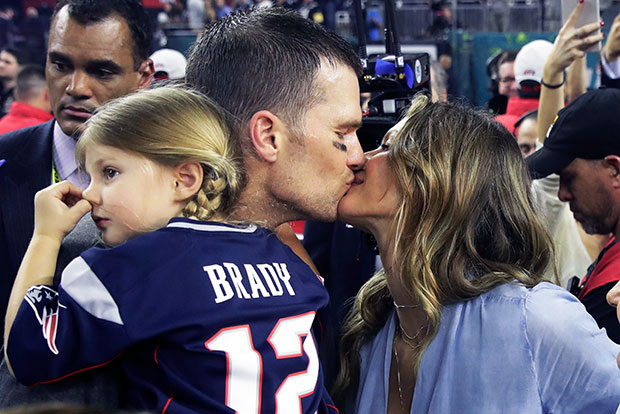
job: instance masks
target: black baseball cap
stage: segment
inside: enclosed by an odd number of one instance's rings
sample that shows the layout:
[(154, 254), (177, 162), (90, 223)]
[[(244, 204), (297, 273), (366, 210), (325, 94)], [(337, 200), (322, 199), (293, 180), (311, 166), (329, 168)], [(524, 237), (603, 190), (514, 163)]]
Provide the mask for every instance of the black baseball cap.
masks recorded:
[(527, 158), (526, 161), (533, 179), (543, 178), (553, 173), (558, 173), (576, 158), (591, 159), (602, 159), (609, 155), (620, 155), (620, 89), (608, 88), (603, 88), (585, 93), (559, 111), (555, 121), (549, 129), (543, 147)]

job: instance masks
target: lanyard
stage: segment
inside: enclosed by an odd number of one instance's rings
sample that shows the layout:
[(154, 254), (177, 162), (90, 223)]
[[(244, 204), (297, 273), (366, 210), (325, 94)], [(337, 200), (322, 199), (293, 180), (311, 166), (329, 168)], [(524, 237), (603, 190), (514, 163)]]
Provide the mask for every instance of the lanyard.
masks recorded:
[(55, 164), (53, 160), (52, 161), (52, 184), (54, 184), (58, 183), (62, 181), (55, 167)]

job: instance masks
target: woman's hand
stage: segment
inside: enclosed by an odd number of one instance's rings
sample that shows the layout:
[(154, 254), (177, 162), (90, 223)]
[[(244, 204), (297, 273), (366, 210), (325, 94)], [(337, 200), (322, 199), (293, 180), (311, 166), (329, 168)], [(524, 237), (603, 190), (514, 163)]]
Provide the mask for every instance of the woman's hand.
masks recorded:
[(553, 49), (546, 62), (543, 77), (543, 81), (548, 84), (560, 84), (563, 80), (563, 72), (574, 61), (585, 56), (586, 50), (602, 40), (604, 36), (602, 32), (594, 33), (602, 27), (603, 22), (593, 22), (576, 29), (575, 25), (581, 13), (584, 6), (584, 2), (579, 2), (559, 32), (555, 40)]
[(77, 223), (91, 208), (90, 203), (82, 198), (82, 190), (73, 184), (67, 181), (63, 181), (52, 185), (38, 192), (35, 196), (35, 221), (34, 236), (42, 236), (51, 238), (60, 241), (74, 228)]
[(611, 28), (609, 32), (609, 37), (603, 48), (603, 53), (607, 62), (612, 62), (620, 58), (620, 13), (615, 18)]

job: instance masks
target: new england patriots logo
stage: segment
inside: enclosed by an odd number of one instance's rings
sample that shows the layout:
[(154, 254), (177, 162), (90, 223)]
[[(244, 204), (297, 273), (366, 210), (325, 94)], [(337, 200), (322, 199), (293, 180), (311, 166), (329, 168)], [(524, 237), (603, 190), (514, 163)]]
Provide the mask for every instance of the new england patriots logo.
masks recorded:
[(38, 321), (42, 328), (42, 334), (45, 339), (50, 350), (55, 354), (59, 353), (55, 343), (58, 324), (58, 311), (60, 307), (65, 307), (58, 302), (58, 293), (48, 286), (40, 285), (31, 287), (27, 292), (24, 298), (33, 310)]

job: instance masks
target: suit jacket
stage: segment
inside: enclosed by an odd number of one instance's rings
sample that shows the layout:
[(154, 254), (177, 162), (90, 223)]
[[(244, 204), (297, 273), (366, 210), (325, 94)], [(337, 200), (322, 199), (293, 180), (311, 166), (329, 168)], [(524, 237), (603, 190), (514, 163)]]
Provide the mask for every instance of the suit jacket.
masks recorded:
[(54, 120), (40, 125), (11, 132), (0, 136), (0, 159), (5, 159), (4, 164), (0, 166), (0, 315), (4, 318), (8, 300), (15, 276), (32, 235), (34, 227), (34, 196), (36, 192), (51, 184), (52, 164), (53, 130)]
[[(3, 322), (10, 293), (17, 271), (30, 241), (34, 227), (34, 197), (36, 192), (51, 184), (52, 166), (53, 130), (54, 120), (43, 124), (0, 135), (0, 159), (6, 160), (0, 167), (0, 311)], [(119, 390), (121, 383), (118, 368), (115, 364), (89, 372), (82, 373), (56, 383), (29, 387), (21, 385), (11, 376), (3, 360), (0, 364), (0, 409), (22, 404), (49, 401), (60, 401), (91, 404), (104, 408), (113, 408), (119, 405)], [(60, 272), (74, 258), (86, 249), (95, 245), (98, 239), (96, 228), (89, 215), (86, 215), (63, 241), (58, 257), (55, 281), (58, 285)], [(4, 323), (0, 328), (3, 332)]]
[(324, 280), (325, 285), (330, 297), (330, 301), (327, 307), (322, 309), (317, 313), (323, 328), (319, 346), (319, 354), (324, 370), (324, 381), (328, 390), (332, 387), (339, 370), (339, 343), (342, 323), (352, 304), (351, 300), (357, 293), (359, 289), (375, 272), (376, 254), (366, 241), (368, 235), (339, 221), (332, 223), (323, 223), (306, 220), (303, 243)]

